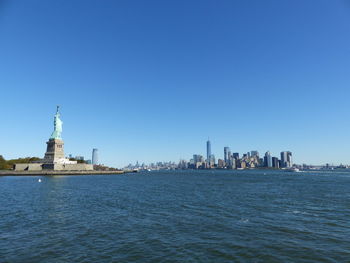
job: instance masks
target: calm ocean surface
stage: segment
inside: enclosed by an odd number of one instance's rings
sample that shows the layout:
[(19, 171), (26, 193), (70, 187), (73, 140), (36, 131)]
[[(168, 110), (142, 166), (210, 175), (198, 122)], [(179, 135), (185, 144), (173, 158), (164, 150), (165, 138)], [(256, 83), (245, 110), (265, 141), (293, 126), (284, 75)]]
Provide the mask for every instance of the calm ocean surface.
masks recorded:
[(350, 262), (350, 172), (309, 172), (297, 173), (277, 171), (167, 171), (125, 175), (101, 176), (9, 177), (0, 177), (0, 262), (183, 262)]

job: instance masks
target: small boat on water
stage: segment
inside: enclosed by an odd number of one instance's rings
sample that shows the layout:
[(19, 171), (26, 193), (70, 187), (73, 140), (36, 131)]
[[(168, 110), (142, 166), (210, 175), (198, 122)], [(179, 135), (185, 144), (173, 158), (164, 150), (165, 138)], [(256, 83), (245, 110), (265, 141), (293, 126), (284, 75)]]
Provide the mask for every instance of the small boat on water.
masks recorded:
[(287, 171), (296, 172), (301, 172), (299, 168), (293, 167), (294, 168), (287, 169)]
[(294, 167), (292, 168), (286, 168), (288, 169), (282, 168), (282, 169), (288, 172), (301, 172), (299, 168)]

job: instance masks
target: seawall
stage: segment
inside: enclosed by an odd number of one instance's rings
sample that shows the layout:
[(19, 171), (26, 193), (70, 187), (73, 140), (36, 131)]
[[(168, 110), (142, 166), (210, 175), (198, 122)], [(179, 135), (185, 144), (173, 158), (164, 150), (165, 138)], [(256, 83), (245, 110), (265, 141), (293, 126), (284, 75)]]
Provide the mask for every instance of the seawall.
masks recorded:
[(52, 170), (32, 171), (21, 171), (5, 170), (1, 170), (0, 172), (0, 176), (55, 176), (76, 175), (115, 175), (119, 174), (130, 173), (127, 171), (99, 171), (95, 170), (91, 171), (58, 171)]

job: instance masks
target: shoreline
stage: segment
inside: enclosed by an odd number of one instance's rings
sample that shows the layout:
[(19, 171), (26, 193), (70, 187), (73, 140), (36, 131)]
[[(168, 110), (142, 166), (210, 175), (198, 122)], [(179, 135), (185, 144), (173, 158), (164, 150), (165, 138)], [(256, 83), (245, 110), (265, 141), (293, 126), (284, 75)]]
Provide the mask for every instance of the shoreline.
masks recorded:
[(59, 171), (55, 170), (37, 171), (17, 171), (5, 170), (1, 170), (0, 172), (0, 176), (58, 176), (79, 175), (117, 175), (122, 174), (131, 173), (134, 171), (96, 171), (98, 170), (90, 171)]

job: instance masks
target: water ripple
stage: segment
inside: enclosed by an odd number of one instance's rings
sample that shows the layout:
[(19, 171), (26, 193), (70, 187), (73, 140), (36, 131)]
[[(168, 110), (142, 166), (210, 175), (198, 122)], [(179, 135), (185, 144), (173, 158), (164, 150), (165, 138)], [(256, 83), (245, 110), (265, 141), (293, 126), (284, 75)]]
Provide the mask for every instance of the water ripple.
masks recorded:
[(349, 262), (350, 254), (350, 194), (350, 175), (346, 173), (313, 172), (294, 175), (290, 173), (274, 171), (187, 171), (183, 172), (159, 172), (120, 176), (44, 177), (39, 185), (36, 177), (0, 177), (0, 262), (182, 262)]

